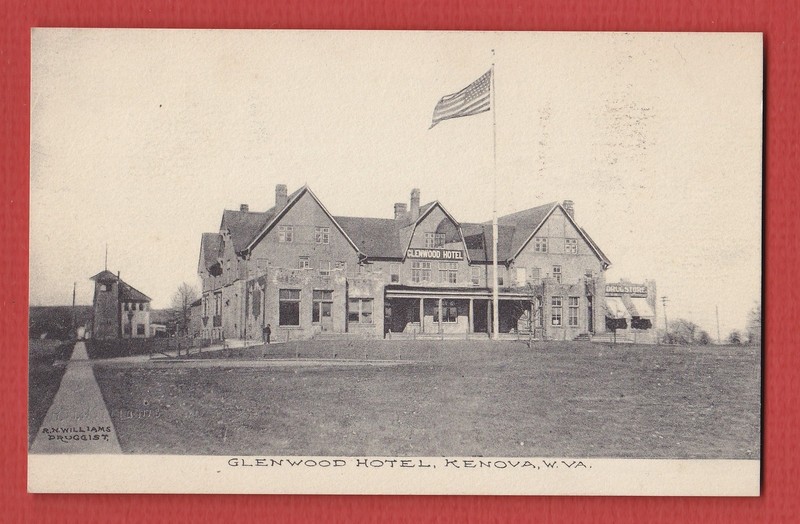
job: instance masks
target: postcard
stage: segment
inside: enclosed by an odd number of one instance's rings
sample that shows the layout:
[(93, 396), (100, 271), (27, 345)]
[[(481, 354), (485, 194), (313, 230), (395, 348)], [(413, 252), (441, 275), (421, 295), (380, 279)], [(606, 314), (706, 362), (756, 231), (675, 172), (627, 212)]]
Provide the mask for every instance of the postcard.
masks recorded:
[(503, 494), (756, 496), (760, 493), (761, 379), (763, 50), (761, 33), (659, 33), (181, 30), (35, 28), (32, 33), (30, 183), (29, 492)]

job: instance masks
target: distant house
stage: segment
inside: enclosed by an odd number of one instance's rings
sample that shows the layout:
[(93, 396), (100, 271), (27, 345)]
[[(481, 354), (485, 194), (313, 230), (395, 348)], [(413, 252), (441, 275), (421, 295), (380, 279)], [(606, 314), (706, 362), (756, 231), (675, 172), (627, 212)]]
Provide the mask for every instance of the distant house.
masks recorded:
[(90, 278), (95, 282), (93, 310), (92, 337), (98, 339), (121, 338), (147, 338), (151, 336), (150, 315), (150, 298), (123, 281), (107, 269)]

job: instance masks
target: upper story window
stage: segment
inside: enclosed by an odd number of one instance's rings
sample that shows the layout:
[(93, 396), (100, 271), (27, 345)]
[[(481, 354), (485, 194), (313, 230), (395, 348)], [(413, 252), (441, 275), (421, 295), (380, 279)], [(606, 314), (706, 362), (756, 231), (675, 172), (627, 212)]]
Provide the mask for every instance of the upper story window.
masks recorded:
[(561, 267), (560, 265), (557, 265), (553, 266), (553, 278), (559, 283), (563, 282), (562, 281), (562, 276)]
[(299, 256), (299, 261), (298, 268), (301, 269), (310, 269), (311, 267), (310, 262), (310, 258), (307, 256), (301, 256), (300, 258)]
[(257, 269), (262, 271), (267, 269), (269, 264), (269, 263), (268, 259), (264, 258), (258, 258), (256, 261), (256, 265)]
[(445, 283), (457, 283), (457, 271), (458, 267), (456, 262), (439, 262), (439, 268), (440, 282)]
[(336, 270), (346, 271), (346, 269), (347, 265), (345, 261), (337, 261), (335, 267)]
[(320, 276), (328, 276), (330, 275), (331, 267), (331, 262), (329, 261), (320, 261), (319, 272)]
[(425, 248), (439, 248), (444, 246), (445, 242), (445, 235), (442, 233), (425, 233)]
[(534, 251), (537, 252), (544, 253), (548, 252), (548, 238), (534, 238)]
[(284, 225), (280, 225), (278, 228), (278, 241), (282, 243), (289, 243), (293, 242), (293, 234), (294, 230), (293, 226)]
[(100, 291), (107, 291), (109, 290), (109, 286), (106, 284), (100, 284)]
[(472, 267), (471, 268), (471, 282), (473, 286), (478, 286), (480, 283), (480, 278), (481, 268), (478, 266), (474, 266)]
[(329, 244), (330, 236), (330, 227), (315, 227), (315, 242), (318, 244)]
[(568, 238), (566, 239), (565, 240), (565, 253), (570, 254), (577, 254), (577, 239), (572, 239)]
[(540, 268), (532, 268), (529, 275), (530, 281), (535, 283), (539, 281), (541, 277), (540, 274), (541, 273)]
[(393, 283), (398, 283), (400, 280), (400, 264), (394, 263), (390, 265), (390, 282)]
[(424, 261), (414, 261), (412, 264), (412, 281), (416, 283), (423, 282), (429, 282), (431, 279), (431, 263)]

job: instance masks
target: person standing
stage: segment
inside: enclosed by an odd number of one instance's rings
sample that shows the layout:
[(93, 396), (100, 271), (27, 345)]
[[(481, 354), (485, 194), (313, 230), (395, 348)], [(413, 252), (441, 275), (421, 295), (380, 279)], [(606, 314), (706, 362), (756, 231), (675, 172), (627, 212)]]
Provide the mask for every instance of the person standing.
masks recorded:
[(263, 329), (263, 339), (266, 345), (270, 343), (271, 332), (271, 328), (270, 324), (267, 324)]

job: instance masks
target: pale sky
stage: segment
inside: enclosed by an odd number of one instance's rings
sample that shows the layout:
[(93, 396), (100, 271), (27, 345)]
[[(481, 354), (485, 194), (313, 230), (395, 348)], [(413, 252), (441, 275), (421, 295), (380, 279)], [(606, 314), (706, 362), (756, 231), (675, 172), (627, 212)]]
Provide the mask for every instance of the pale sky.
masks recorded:
[[(745, 326), (746, 313), (761, 296), (761, 203), (762, 57), (760, 34), (460, 33), (35, 29), (32, 37), (30, 295), (31, 305), (70, 304), (73, 282), (77, 282), (78, 304), (92, 303), (92, 276), (103, 269), (105, 245), (109, 245), (109, 269), (152, 298), (154, 308), (167, 307), (180, 282), (195, 283), (201, 233), (218, 231), (223, 209), (237, 209), (242, 202), (259, 212), (273, 205), (275, 183), (286, 183), (290, 192), (307, 183), (334, 215), (392, 217), (394, 202), (407, 202), (412, 187), (420, 187), (423, 202), (438, 199), (460, 221), (491, 220), (494, 164), (492, 122), (496, 118), (498, 211), (502, 215), (551, 201), (574, 200), (577, 219), (612, 260), (607, 281), (655, 279), (659, 295), (669, 296), (668, 318), (690, 318), (716, 337), (715, 306), (719, 307), (721, 336)], [(428, 130), (437, 99), (466, 86), (490, 68), (495, 50), (495, 112), (448, 121)]]

